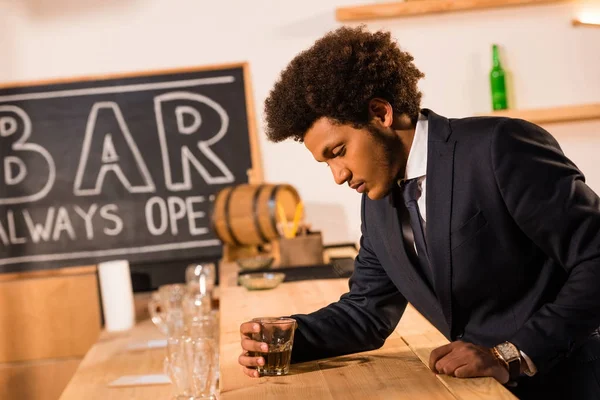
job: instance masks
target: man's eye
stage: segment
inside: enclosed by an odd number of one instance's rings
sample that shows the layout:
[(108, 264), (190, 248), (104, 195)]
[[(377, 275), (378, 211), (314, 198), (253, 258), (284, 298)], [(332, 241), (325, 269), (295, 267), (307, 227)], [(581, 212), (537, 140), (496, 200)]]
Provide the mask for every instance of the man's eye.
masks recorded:
[(339, 146), (341, 147), (337, 148), (333, 154), (334, 157), (343, 156), (345, 152), (345, 146)]

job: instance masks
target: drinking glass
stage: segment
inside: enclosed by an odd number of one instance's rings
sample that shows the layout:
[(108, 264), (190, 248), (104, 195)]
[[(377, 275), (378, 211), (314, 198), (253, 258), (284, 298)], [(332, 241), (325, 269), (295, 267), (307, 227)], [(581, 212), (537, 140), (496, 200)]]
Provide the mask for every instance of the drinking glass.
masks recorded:
[(168, 335), (169, 326), (178, 326), (179, 323), (183, 323), (183, 302), (188, 289), (185, 284), (169, 284), (160, 286), (157, 292), (154, 292), (148, 305), (150, 315), (153, 322), (164, 335)]
[(216, 379), (218, 368), (218, 361), (216, 356), (218, 352), (218, 345), (214, 339), (204, 337), (201, 333), (186, 329), (185, 333), (170, 336), (167, 340), (167, 356), (164, 363), (165, 372), (169, 377), (174, 387), (177, 400), (216, 399)]
[(216, 268), (214, 263), (196, 263), (194, 264), (190, 264), (186, 269), (186, 282), (193, 292), (198, 292), (203, 295), (212, 295), (216, 281)]
[(252, 322), (257, 322), (260, 326), (260, 332), (253, 334), (253, 340), (266, 343), (268, 346), (268, 352), (251, 352), (250, 356), (257, 357), (263, 357), (265, 364), (256, 368), (261, 376), (276, 376), (288, 374), (290, 365), (294, 334), (297, 324), (294, 319), (285, 317), (263, 317), (253, 319)]

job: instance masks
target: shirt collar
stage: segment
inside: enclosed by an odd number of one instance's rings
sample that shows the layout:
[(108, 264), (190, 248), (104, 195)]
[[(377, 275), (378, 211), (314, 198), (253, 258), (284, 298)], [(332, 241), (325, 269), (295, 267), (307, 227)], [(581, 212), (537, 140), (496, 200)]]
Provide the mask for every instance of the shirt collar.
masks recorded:
[[(426, 176), (427, 164), (428, 136), (428, 120), (426, 115), (420, 114), (415, 129), (415, 133), (409, 154), (405, 171), (405, 179), (410, 179)], [(397, 201), (401, 201), (401, 196), (398, 198), (397, 192), (393, 191), (389, 197), (390, 204), (394, 207), (396, 207)], [(399, 187), (403, 180), (400, 178), (397, 182)]]
[(420, 113), (415, 129), (415, 133), (409, 154), (405, 171), (405, 179), (411, 179), (421, 177), (426, 175), (427, 167), (428, 135), (428, 121), (426, 116)]

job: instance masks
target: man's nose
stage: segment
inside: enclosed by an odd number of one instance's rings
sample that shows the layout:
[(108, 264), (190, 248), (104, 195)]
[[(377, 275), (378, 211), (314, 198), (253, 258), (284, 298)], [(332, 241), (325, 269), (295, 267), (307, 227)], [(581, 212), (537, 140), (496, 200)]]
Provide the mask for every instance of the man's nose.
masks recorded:
[(332, 171), (336, 184), (341, 185), (348, 181), (351, 175), (351, 173), (348, 168), (346, 168), (342, 166), (337, 167), (333, 166), (335, 167), (332, 167)]

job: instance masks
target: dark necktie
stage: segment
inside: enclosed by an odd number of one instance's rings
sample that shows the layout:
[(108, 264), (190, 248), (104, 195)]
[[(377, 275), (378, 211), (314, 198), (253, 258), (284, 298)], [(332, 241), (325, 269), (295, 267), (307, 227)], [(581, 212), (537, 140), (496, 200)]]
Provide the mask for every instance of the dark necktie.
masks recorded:
[(418, 206), (417, 199), (420, 191), (418, 178), (414, 178), (403, 182), (401, 185), (401, 189), (404, 202), (409, 214), (410, 224), (412, 229), (416, 248), (419, 261), (424, 272), (431, 282), (431, 274), (424, 229)]

